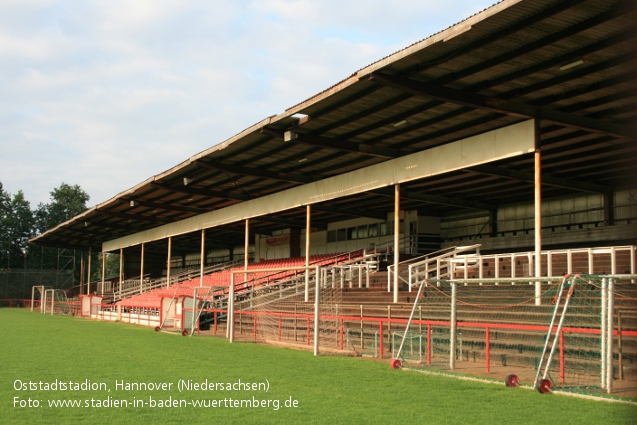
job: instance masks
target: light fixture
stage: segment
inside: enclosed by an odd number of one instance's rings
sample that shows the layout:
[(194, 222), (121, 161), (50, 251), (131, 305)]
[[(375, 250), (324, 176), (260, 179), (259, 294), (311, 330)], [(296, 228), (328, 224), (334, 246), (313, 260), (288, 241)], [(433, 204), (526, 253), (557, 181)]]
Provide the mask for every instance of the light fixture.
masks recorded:
[(137, 201), (133, 200), (131, 200), (129, 204), (130, 204), (130, 207), (134, 207), (139, 205), (138, 204)]
[(284, 132), (284, 142), (288, 142), (298, 138), (298, 134), (296, 132), (289, 130)]
[(184, 186), (186, 186), (190, 184), (191, 182), (192, 184), (192, 179), (188, 178), (189, 177), (185, 177), (184, 176), (183, 181)]
[(305, 157), (300, 159), (296, 162), (301, 163), (307, 161), (308, 159), (309, 158)]
[(572, 62), (568, 63), (567, 63), (559, 67), (559, 69), (560, 71), (564, 71), (574, 67), (580, 65), (584, 63), (583, 59), (579, 59)]
[(395, 127), (398, 127), (405, 124), (407, 121), (403, 119), (403, 120), (393, 123), (394, 128)]
[(90, 223), (88, 222), (90, 221), (85, 221), (84, 223), (85, 227), (88, 227)]

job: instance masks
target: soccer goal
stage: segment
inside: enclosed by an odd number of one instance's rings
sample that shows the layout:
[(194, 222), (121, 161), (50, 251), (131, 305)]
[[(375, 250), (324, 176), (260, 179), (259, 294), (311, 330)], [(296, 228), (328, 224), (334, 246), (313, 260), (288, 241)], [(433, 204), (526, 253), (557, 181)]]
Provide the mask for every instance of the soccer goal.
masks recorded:
[[(398, 347), (393, 354), (392, 368), (406, 367), (438, 373), (479, 377), (505, 381), (509, 386), (526, 385), (544, 392), (557, 390), (584, 393), (624, 395), (628, 397), (637, 397), (637, 316), (634, 309), (637, 304), (637, 287), (634, 275), (569, 275), (559, 278), (425, 280), (420, 286), (406, 328), (393, 334)], [(538, 295), (535, 288), (539, 280), (541, 289)]]
[(231, 342), (235, 340), (247, 340), (279, 345), (312, 348), (316, 356), (320, 351), (337, 350), (343, 337), (342, 324), (339, 320), (337, 311), (340, 291), (340, 276), (328, 267), (314, 266), (302, 266), (276, 269), (258, 269), (233, 271), (231, 281), (228, 305), (228, 331), (227, 335)]
[(72, 309), (64, 289), (44, 289), (42, 301), (42, 313), (51, 315), (55, 314), (68, 315), (72, 314)]
[[(45, 305), (44, 300), (45, 294), (45, 290), (53, 289), (51, 287), (39, 285), (33, 285), (32, 288), (31, 302), (30, 309), (32, 311), (36, 309), (43, 313)], [(38, 306), (35, 304), (39, 302)]]

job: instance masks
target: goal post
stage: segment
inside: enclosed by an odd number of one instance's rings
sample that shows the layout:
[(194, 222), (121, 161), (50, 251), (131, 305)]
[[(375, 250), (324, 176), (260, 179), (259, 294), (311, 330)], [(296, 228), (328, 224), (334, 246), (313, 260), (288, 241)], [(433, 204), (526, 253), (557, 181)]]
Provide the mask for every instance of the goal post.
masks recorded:
[(305, 272), (305, 294), (309, 294), (309, 272), (313, 270), (315, 271), (316, 280), (318, 281), (320, 266), (316, 265), (317, 266), (305, 266), (276, 268), (258, 269), (238, 270), (233, 270), (231, 273), (231, 280), (229, 288), (228, 313), (229, 318), (228, 321), (227, 336), (231, 343), (234, 341), (234, 324), (235, 314), (234, 310), (235, 298), (235, 288), (237, 284), (237, 275), (245, 275), (244, 280), (241, 284), (247, 284), (247, 275), (256, 275), (262, 273), (267, 273), (269, 274), (281, 272), (289, 272), (304, 271)]
[[(339, 349), (338, 339), (342, 333), (342, 324), (338, 317), (338, 301), (342, 287), (337, 282), (339, 278), (336, 272), (329, 273), (330, 266), (322, 265), (239, 270), (232, 271), (229, 291), (227, 337), (232, 343), (246, 326), (253, 329), (249, 336), (243, 335), (243, 340), (247, 337), (254, 341), (286, 346), (295, 346), (299, 348), (313, 349), (314, 355), (319, 355), (321, 351), (329, 349)], [(238, 304), (243, 307), (238, 313), (236, 309)], [(245, 323), (247, 317), (252, 323)], [(237, 322), (240, 328), (237, 332)]]
[[(398, 349), (392, 353), (392, 367), (405, 367), (438, 373), (503, 380), (513, 375), (517, 383), (546, 392), (551, 390), (591, 394), (637, 394), (637, 370), (633, 365), (637, 356), (637, 317), (634, 312), (637, 301), (636, 275), (610, 275), (571, 274), (560, 277), (489, 279), (423, 280), (403, 332), (396, 332)], [(540, 304), (537, 303), (536, 281), (541, 281)]]

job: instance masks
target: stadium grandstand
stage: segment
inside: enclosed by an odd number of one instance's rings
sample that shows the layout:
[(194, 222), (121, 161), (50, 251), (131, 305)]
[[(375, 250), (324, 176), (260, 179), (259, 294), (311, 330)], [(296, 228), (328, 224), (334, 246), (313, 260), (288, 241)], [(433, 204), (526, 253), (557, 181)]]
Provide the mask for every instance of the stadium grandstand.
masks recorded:
[(637, 2), (618, 0), (503, 0), (459, 23), (381, 59), (280, 114), (266, 118), (225, 141), (211, 140), (210, 148), (191, 157), (30, 240), (31, 244), (84, 250), (88, 260), (98, 252), (119, 256), (120, 276), (82, 285), (74, 302), (45, 285), (33, 289), (43, 312), (64, 311), (105, 320), (119, 320), (192, 335), (216, 335), (234, 340), (255, 340), (325, 350), (386, 358), (396, 367), (410, 364), (432, 370), (524, 382), (541, 389), (562, 388), (633, 397), (637, 394), (637, 301), (635, 255), (637, 238), (636, 49)]

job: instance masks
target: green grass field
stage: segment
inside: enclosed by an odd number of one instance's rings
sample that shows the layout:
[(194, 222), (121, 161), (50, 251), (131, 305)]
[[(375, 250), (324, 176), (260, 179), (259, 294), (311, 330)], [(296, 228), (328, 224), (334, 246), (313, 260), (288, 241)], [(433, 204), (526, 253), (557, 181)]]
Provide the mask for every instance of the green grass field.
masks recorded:
[[(20, 309), (0, 309), (0, 354), (2, 361), (0, 384), (0, 424), (80, 423), (283, 423), (340, 424), (507, 423), (615, 424), (636, 423), (637, 406), (576, 398), (556, 394), (542, 395), (535, 391), (411, 372), (391, 370), (387, 363), (364, 359), (330, 356), (313, 357), (309, 352), (245, 343), (230, 344), (223, 338), (184, 337), (156, 332), (149, 328), (116, 323), (105, 323), (64, 316), (48, 316)], [(179, 379), (198, 382), (234, 384), (234, 388), (224, 389), (178, 391)], [(122, 381), (165, 384), (166, 390), (126, 390), (115, 384)], [(61, 389), (61, 383), (88, 381), (99, 389)], [(269, 383), (269, 390), (238, 389), (239, 380), (243, 383)], [(49, 407), (59, 400), (77, 400), (83, 407)], [(130, 407), (107, 407), (116, 400), (127, 400)], [(167, 401), (178, 403), (189, 403), (180, 407), (158, 407)], [(213, 405), (216, 399), (219, 407), (192, 406), (202, 400)], [(263, 407), (249, 406), (257, 401), (267, 405)], [(238, 407), (229, 407), (230, 398)], [(51, 389), (56, 381), (58, 390)]]

